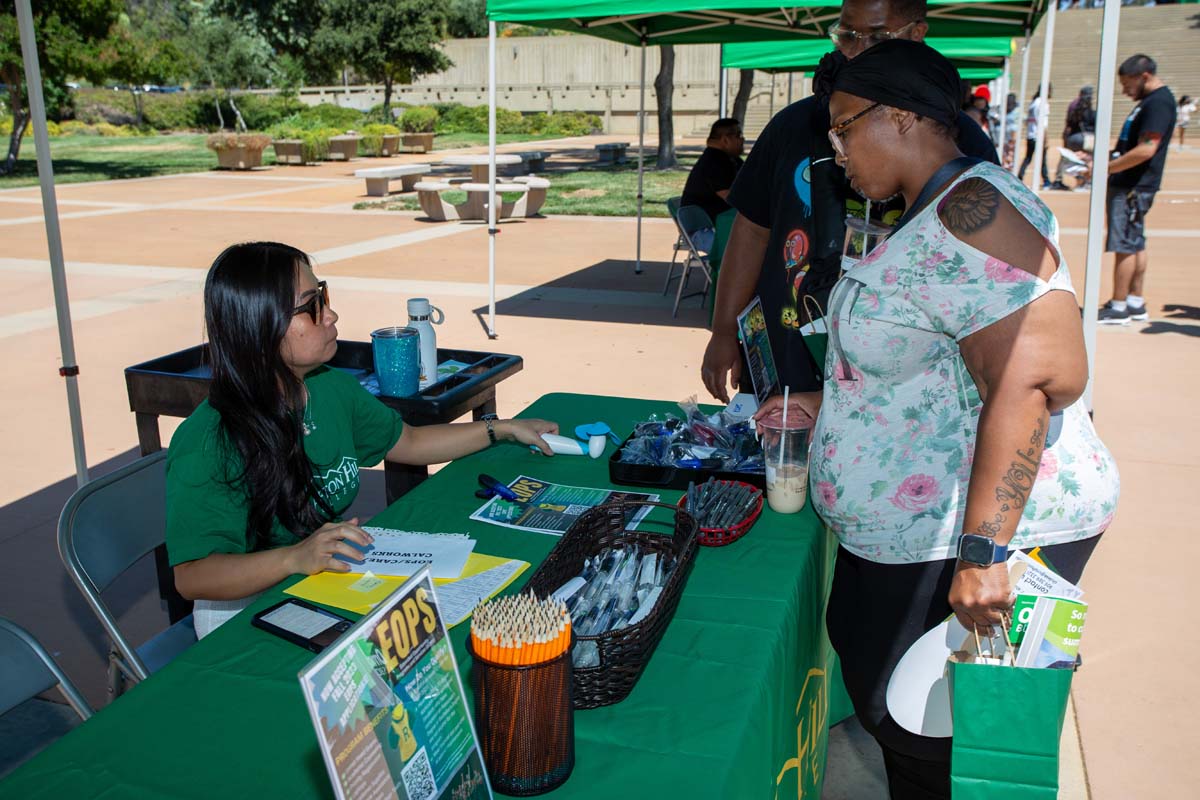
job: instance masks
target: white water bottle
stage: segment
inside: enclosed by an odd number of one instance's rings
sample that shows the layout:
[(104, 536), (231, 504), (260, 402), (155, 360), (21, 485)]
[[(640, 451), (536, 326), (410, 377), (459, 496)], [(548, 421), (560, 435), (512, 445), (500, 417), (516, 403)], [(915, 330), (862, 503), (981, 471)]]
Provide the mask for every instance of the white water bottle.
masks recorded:
[(440, 309), (432, 306), (427, 298), (414, 298), (407, 301), (409, 318), (408, 327), (418, 330), (420, 339), (420, 388), (424, 389), (438, 380), (438, 365), (436, 333), (432, 325), (443, 323), (444, 315)]

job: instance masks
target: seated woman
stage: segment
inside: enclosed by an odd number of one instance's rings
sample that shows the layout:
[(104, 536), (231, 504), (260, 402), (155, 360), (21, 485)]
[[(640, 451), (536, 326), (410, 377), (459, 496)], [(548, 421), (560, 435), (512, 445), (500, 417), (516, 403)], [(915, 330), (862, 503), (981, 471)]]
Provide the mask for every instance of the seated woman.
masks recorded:
[(960, 94), (957, 72), (946, 59), (924, 44), (890, 39), (836, 69), (829, 107), (833, 148), (854, 189), (875, 201), (903, 194), (908, 210), (888, 239), (845, 273), (830, 295), (830, 336), (823, 392), (795, 397), (797, 406), (817, 416), (810, 462), (814, 507), (840, 541), (826, 621), (857, 716), (882, 747), (892, 798), (949, 798), (950, 739), (923, 737), (902, 729), (888, 714), (885, 690), (898, 660), (919, 637), (953, 613), (965, 627), (987, 634), (1012, 607), (1011, 589), (1005, 562), (1009, 551), (1041, 546), (1048, 562), (1070, 581), (1078, 581), (1100, 535), (1112, 520), (1120, 489), (1116, 467), (1080, 400), (1088, 379), (1080, 314), (1060, 248), (1056, 218), (1037, 196), (1000, 167), (962, 158), (952, 133)]
[(352, 375), (325, 366), (337, 350), (337, 314), (331, 309), (325, 283), (316, 281), (308, 255), (288, 245), (264, 242), (233, 245), (217, 257), (206, 279), (204, 298), (212, 380), (209, 396), (174, 433), (167, 458), (167, 548), (179, 593), (196, 601), (196, 631), (202, 637), (251, 602), (258, 593), (291, 575), (350, 569), (337, 555), (362, 560), (354, 545), (367, 546), (372, 538), (352, 520), (340, 518), (359, 493), (359, 469), (387, 460), (416, 465), (446, 462), (505, 440), (535, 446), (552, 456), (540, 434), (557, 432), (557, 425), (541, 420), (484, 421), (464, 424), (405, 426), (398, 414), (363, 389)]

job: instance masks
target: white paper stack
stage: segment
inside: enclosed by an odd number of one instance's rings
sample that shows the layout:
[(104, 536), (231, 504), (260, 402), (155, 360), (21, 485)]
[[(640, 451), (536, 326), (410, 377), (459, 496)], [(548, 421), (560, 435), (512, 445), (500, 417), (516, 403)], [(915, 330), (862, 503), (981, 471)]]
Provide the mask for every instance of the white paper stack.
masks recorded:
[(425, 564), (431, 564), (432, 577), (452, 579), (459, 577), (476, 544), (475, 540), (462, 533), (433, 533), (405, 531), (374, 527), (363, 528), (374, 537), (374, 543), (363, 550), (365, 560), (358, 562), (342, 559), (351, 565), (350, 572), (392, 576), (409, 576), (414, 574)]

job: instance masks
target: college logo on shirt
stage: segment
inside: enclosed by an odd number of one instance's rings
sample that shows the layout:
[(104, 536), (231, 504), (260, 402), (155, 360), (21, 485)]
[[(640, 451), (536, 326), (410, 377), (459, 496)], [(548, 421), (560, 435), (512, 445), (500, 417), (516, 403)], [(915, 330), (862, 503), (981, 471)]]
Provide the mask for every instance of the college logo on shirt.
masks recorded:
[(344, 508), (356, 494), (359, 487), (359, 467), (357, 459), (352, 456), (343, 456), (338, 464), (330, 468), (322, 475), (317, 474), (317, 480), (321, 487), (326, 500), (334, 509)]

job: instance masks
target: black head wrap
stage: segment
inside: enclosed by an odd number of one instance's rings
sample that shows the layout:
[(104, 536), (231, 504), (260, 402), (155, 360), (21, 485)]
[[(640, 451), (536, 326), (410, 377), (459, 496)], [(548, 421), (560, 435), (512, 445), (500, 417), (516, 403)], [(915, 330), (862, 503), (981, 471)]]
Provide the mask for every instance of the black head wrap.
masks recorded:
[(891, 39), (874, 46), (849, 61), (833, 66), (832, 91), (840, 91), (896, 108), (909, 111), (949, 126), (955, 125), (961, 100), (961, 85), (958, 71), (948, 59), (926, 44), (903, 39)]

